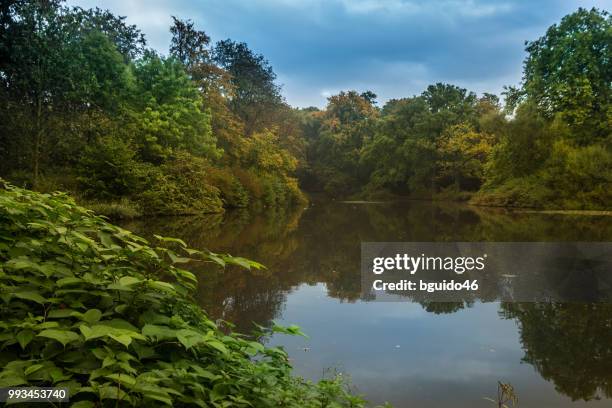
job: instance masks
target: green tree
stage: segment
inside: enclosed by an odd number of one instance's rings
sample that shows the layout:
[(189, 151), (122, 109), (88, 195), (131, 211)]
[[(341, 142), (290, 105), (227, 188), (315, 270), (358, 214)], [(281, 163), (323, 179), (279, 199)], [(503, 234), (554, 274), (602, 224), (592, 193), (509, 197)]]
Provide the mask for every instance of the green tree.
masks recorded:
[(222, 153), (216, 146), (216, 141), (212, 133), (210, 113), (205, 110), (200, 92), (187, 75), (182, 64), (172, 58), (162, 58), (152, 52), (147, 52), (143, 58), (135, 65), (136, 91), (140, 111), (135, 114), (137, 141), (143, 159), (155, 163), (162, 163), (173, 150), (185, 150), (202, 157), (217, 158)]
[(188, 71), (192, 71), (196, 67), (201, 64), (206, 64), (210, 63), (210, 53), (208, 47), (210, 43), (210, 37), (203, 31), (196, 30), (194, 24), (191, 20), (180, 20), (173, 16), (173, 24), (170, 29), (172, 36), (170, 48), (170, 54), (184, 65)]
[(612, 356), (612, 333), (609, 328), (612, 317), (612, 310), (607, 303), (582, 304), (576, 303), (531, 303), (527, 304), (513, 303), (511, 304), (502, 304), (502, 313), (507, 318), (516, 319), (520, 332), (520, 340), (525, 352), (524, 361), (532, 365), (545, 379), (553, 382), (557, 390), (575, 400), (586, 400), (599, 399), (602, 395), (608, 398), (612, 397), (612, 379), (610, 375)]
[(549, 123), (541, 116), (536, 108), (530, 104), (523, 104), (518, 110), (514, 119), (508, 123), (502, 134), (498, 135), (500, 140), (491, 153), (491, 159), (487, 165), (487, 182), (491, 185), (498, 185), (513, 178), (525, 177), (534, 173), (541, 168), (549, 157), (554, 136)]
[[(125, 53), (136, 52), (140, 34), (134, 27), (126, 26), (122, 19), (114, 19), (107, 13), (62, 7), (60, 1), (46, 1), (24, 0), (4, 3), (1, 9), (0, 46), (0, 81), (2, 85), (2, 117), (7, 119), (6, 129), (13, 141), (8, 148), (16, 148), (27, 153), (33, 184), (37, 185), (42, 168), (51, 157), (57, 160), (60, 147), (82, 145), (81, 121), (85, 112), (90, 112), (119, 105), (116, 99), (129, 81), (125, 63), (117, 49), (117, 44), (123, 44)], [(24, 154), (9, 149), (12, 160), (4, 166), (8, 168), (23, 168)]]
[(283, 102), (279, 86), (275, 84), (276, 75), (269, 63), (262, 55), (255, 53), (249, 49), (246, 43), (238, 43), (228, 39), (217, 43), (214, 50), (214, 58), (218, 65), (229, 73), (233, 87), (233, 93), (229, 102), (232, 111), (238, 115), (244, 123), (245, 132), (247, 136), (266, 127), (270, 127), (270, 112), (274, 112)]
[(454, 185), (457, 190), (469, 190), (476, 191), (481, 185), (484, 178), (484, 166), (492, 148), (493, 139), (489, 134), (476, 132), (470, 125), (460, 124), (448, 128), (438, 142), (438, 166), (437, 164), (439, 182), (443, 185), (450, 182)]
[(362, 164), (370, 174), (369, 188), (375, 190), (383, 188), (389, 189), (393, 192), (403, 194), (419, 188), (423, 184), (429, 184), (433, 170), (435, 150), (435, 144), (423, 124), (428, 123), (431, 113), (424, 98), (419, 97), (390, 100), (383, 108), (381, 118), (373, 137), (364, 147), (361, 157)]
[(173, 17), (173, 25), (169, 28), (172, 35), (170, 50), (170, 54), (184, 65), (186, 70), (192, 81), (196, 83), (203, 96), (204, 106), (211, 111), (211, 123), (212, 131), (216, 138), (219, 146), (225, 151), (224, 160), (226, 164), (233, 165), (239, 162), (238, 154), (244, 133), (244, 122), (228, 107), (234, 94), (234, 84), (231, 79), (230, 73), (221, 67), (217, 66), (213, 58), (213, 50), (210, 46), (210, 37), (203, 31), (196, 29), (194, 23), (189, 20), (183, 20)]
[(21, 134), (25, 136), (21, 143), (30, 149), (30, 164), (33, 184), (37, 186), (40, 173), (41, 159), (46, 139), (50, 132), (50, 116), (53, 111), (57, 111), (70, 100), (71, 87), (72, 81), (65, 77), (75, 72), (78, 54), (73, 47), (65, 47), (73, 33), (73, 27), (67, 19), (58, 1), (43, 2), (29, 1), (18, 1), (3, 9), (2, 46), (3, 57), (0, 63), (0, 80), (10, 101), (4, 107), (11, 108), (16, 106), (23, 111), (23, 117), (28, 118), (27, 122), (19, 124), (14, 135)]
[(610, 62), (612, 55), (612, 18), (608, 12), (595, 9), (588, 10), (580, 8), (575, 12), (564, 17), (559, 24), (552, 25), (544, 36), (535, 41), (526, 43), (527, 56), (524, 66), (524, 91), (527, 97), (536, 103), (543, 115), (551, 118), (558, 113), (573, 131), (571, 135), (580, 144), (592, 143), (596, 139), (609, 136), (612, 110), (610, 103), (611, 98), (612, 68)]
[[(375, 190), (382, 188), (390, 189), (394, 193), (404, 194), (408, 193), (429, 194), (436, 191), (439, 186), (437, 182), (447, 183), (454, 178), (447, 173), (452, 166), (449, 160), (452, 155), (449, 151), (445, 151), (446, 158), (441, 160), (439, 146), (451, 148), (445, 140), (455, 140), (444, 136), (449, 128), (461, 124), (477, 129), (479, 125), (479, 115), (495, 111), (496, 100), (490, 95), (486, 95), (479, 101), (475, 94), (464, 89), (450, 84), (437, 83), (428, 87), (421, 96), (390, 101), (382, 108), (382, 115), (372, 139), (364, 146), (361, 161), (371, 175), (368, 189)], [(445, 174), (439, 175), (438, 164), (443, 164)], [(454, 181), (459, 183), (459, 176)]]
[(361, 151), (367, 140), (371, 138), (378, 114), (378, 110), (373, 106), (371, 101), (355, 91), (341, 92), (329, 98), (327, 108), (322, 117), (318, 137), (310, 142), (308, 157), (314, 158), (312, 165), (313, 172), (326, 191), (336, 195), (342, 195), (359, 190), (367, 181), (368, 174), (363, 173), (360, 163)]

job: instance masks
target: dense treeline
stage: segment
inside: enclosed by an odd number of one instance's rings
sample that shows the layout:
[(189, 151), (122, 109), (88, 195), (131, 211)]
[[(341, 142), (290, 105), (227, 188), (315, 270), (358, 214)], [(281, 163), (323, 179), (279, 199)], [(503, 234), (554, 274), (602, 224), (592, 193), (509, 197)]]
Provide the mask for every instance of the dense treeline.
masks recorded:
[(295, 114), (282, 98), (271, 67), (263, 57), (254, 53), (244, 44), (226, 40), (213, 45), (205, 33), (194, 28), (192, 23), (175, 19), (171, 28), (172, 38), (168, 56), (163, 56), (147, 48), (142, 32), (107, 11), (63, 7), (60, 1), (17, 0), (2, 3), (0, 19), (0, 116), (0, 172), (15, 182), (41, 190), (68, 189), (87, 199), (110, 201), (122, 199), (124, 204), (146, 213), (188, 213), (221, 211), (223, 207), (243, 207), (250, 203), (273, 206), (302, 201), (303, 197), (293, 176), (301, 150), (295, 140), (297, 125)]
[(212, 43), (210, 37), (191, 23), (174, 18), (167, 57), (148, 49), (141, 31), (106, 11), (63, 7), (60, 1), (15, 0), (2, 3), (0, 22), (0, 158), (0, 174), (14, 182), (41, 190), (69, 189), (84, 201), (120, 202), (119, 206), (154, 214), (217, 212), (224, 207), (277, 206), (304, 201), (301, 188), (340, 197), (410, 196), (416, 198), (470, 199), (476, 204), (581, 209), (606, 209), (612, 201), (611, 68), (612, 19), (607, 11), (580, 9), (549, 29), (543, 37), (527, 44), (523, 81), (519, 88), (506, 87), (504, 104), (495, 94), (478, 95), (455, 85), (436, 83), (417, 96), (391, 100), (379, 108), (375, 93), (349, 91), (330, 97), (326, 108), (292, 109), (284, 100), (270, 63), (243, 44), (228, 40)]
[(310, 109), (304, 132), (309, 142), (307, 152), (309, 163), (305, 186), (321, 189), (331, 194), (377, 196), (383, 192), (416, 197), (467, 198), (478, 192), (472, 199), (476, 203), (509, 206), (540, 206), (570, 208), (609, 208), (612, 198), (612, 107), (610, 103), (612, 78), (612, 27), (610, 15), (604, 11), (580, 9), (549, 28), (543, 38), (527, 43), (523, 82), (521, 88), (506, 88), (504, 107), (496, 95), (486, 93), (480, 97), (457, 86), (439, 83), (428, 87), (421, 95), (387, 102), (381, 109), (377, 108), (373, 93), (343, 92), (330, 98), (326, 111)]

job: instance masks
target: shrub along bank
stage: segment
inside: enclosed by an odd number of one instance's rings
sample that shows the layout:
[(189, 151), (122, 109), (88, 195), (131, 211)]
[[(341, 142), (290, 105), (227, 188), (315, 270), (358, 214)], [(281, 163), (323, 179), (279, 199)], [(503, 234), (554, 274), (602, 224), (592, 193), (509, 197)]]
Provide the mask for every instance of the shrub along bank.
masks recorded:
[[(225, 334), (191, 299), (197, 279), (181, 266), (189, 262), (209, 262), (213, 265), (238, 265), (249, 268), (261, 268), (259, 264), (245, 259), (190, 249), (179, 239), (160, 237), (152, 244), (128, 231), (113, 225), (76, 204), (65, 193), (41, 194), (11, 186), (0, 181), (0, 386), (49, 386), (70, 388), (71, 408), (147, 406), (207, 407), (363, 407), (362, 399), (349, 394), (340, 378), (312, 383), (292, 376), (286, 353), (278, 348), (270, 348), (237, 334)], [(289, 327), (284, 332), (299, 333), (299, 328)]]

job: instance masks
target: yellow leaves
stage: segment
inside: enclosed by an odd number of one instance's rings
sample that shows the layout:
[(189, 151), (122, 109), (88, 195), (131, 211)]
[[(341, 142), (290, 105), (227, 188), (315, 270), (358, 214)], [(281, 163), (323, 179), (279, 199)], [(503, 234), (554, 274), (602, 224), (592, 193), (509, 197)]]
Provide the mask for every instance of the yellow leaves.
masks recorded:
[(276, 131), (265, 130), (254, 134), (244, 142), (243, 153), (247, 165), (260, 169), (267, 172), (275, 173), (288, 174), (294, 171), (297, 166), (297, 159), (287, 150), (279, 146), (279, 137)]
[(469, 124), (460, 124), (451, 127), (445, 132), (439, 140), (436, 147), (440, 158), (438, 161), (439, 172), (438, 177), (452, 177), (457, 183), (459, 178), (471, 178), (482, 179), (484, 170), (484, 165), (493, 147), (493, 138), (490, 134), (476, 132)]

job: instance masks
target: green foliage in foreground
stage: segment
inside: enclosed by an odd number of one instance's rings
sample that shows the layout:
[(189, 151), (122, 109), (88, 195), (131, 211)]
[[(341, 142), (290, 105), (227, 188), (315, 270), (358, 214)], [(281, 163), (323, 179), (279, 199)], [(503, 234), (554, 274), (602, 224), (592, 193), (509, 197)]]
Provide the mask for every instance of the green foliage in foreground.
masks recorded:
[(195, 275), (179, 267), (188, 262), (208, 262), (219, 265), (231, 264), (260, 268), (259, 264), (240, 258), (189, 249), (180, 239), (157, 237), (159, 246), (152, 246), (145, 240), (96, 216), (90, 211), (78, 206), (67, 196), (61, 193), (40, 194), (1, 183), (0, 188), (0, 374), (0, 386), (46, 386), (69, 387), (72, 407), (180, 406), (223, 407), (363, 407), (362, 399), (350, 395), (339, 378), (313, 384), (292, 376), (286, 353), (279, 348), (269, 348), (236, 334), (225, 334), (190, 299), (196, 281)]

